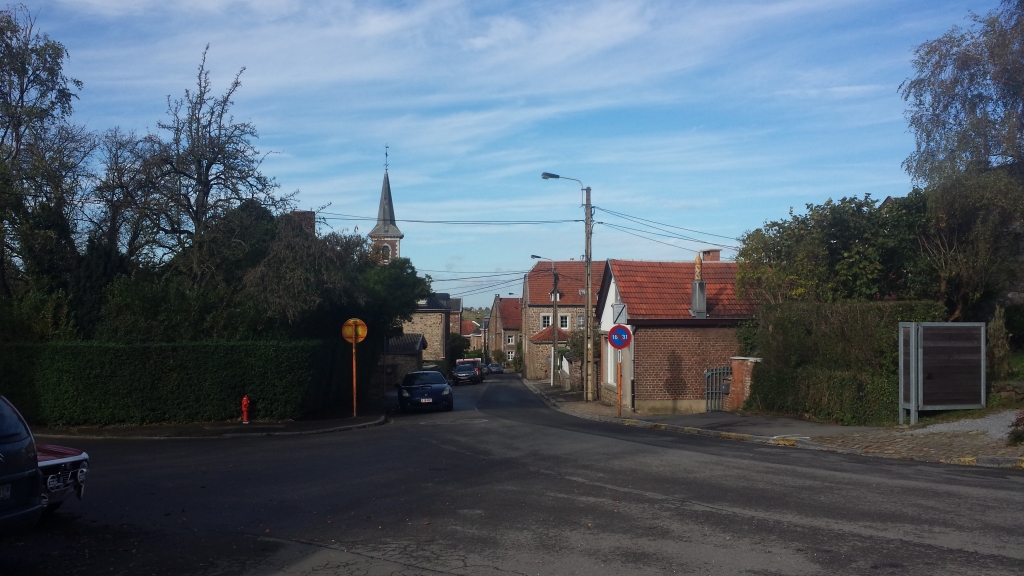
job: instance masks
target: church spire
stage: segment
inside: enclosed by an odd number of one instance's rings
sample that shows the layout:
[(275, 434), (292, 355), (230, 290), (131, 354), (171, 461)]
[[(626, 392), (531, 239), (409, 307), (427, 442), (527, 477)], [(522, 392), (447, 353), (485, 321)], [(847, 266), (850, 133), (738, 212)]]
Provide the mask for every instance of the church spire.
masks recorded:
[(400, 239), (405, 236), (399, 229), (396, 224), (395, 215), (388, 173), (385, 170), (379, 206), (377, 222), (375, 226), (368, 235), (372, 238), (378, 237), (385, 238), (396, 238)]

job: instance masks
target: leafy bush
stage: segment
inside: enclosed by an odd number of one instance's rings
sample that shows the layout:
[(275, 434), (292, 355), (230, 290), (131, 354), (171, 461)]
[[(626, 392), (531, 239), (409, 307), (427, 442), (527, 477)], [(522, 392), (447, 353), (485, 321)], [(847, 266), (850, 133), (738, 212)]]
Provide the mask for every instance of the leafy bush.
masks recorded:
[(0, 344), (0, 392), (9, 398), (32, 422), (54, 426), (132, 424), (226, 420), (238, 417), (241, 396), (248, 394), (252, 401), (253, 417), (264, 419), (297, 418), (346, 399), (348, 387), (337, 385), (351, 370), (343, 349), (332, 342), (304, 341), (264, 343), (192, 343), (123, 345), (90, 343)]
[(748, 407), (802, 416), (807, 415), (819, 420), (855, 424), (894, 422), (898, 415), (898, 323), (904, 321), (941, 321), (946, 313), (942, 304), (933, 302), (846, 302), (842, 303), (793, 303), (761, 306), (756, 334), (753, 340), (762, 359), (754, 368)]
[(1011, 429), (1007, 439), (1010, 446), (1024, 445), (1024, 409), (1017, 414), (1015, 421), (1011, 425)]

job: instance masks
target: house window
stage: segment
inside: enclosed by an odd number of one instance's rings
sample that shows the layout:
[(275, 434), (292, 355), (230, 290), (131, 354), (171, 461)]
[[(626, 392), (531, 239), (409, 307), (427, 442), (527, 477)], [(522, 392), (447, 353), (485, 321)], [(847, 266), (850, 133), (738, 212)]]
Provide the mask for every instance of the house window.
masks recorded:
[(547, 327), (551, 325), (551, 315), (542, 315), (541, 318), (541, 327), (542, 329)]
[(569, 316), (567, 315), (560, 315), (559, 322), (559, 327), (562, 329), (568, 329), (569, 327)]
[(514, 344), (514, 335), (509, 335), (507, 338), (507, 344), (511, 345)]
[(578, 327), (583, 327), (585, 324), (585, 317), (582, 315), (578, 315), (577, 318), (577, 323)]
[(508, 351), (507, 354), (507, 359), (510, 361), (514, 360), (514, 351)]

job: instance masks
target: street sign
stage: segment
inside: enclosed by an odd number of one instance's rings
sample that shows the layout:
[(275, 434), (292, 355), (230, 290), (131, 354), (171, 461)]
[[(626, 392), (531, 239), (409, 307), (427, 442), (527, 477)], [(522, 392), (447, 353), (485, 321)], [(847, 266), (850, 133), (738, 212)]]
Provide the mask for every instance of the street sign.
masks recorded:
[(625, 303), (620, 303), (616, 304), (612, 304), (612, 323), (617, 324), (625, 324), (627, 321), (627, 309)]
[(361, 319), (353, 318), (346, 321), (342, 328), (342, 335), (345, 340), (350, 343), (355, 344), (363, 341), (367, 334), (367, 326)]
[(367, 326), (362, 320), (355, 318), (351, 318), (344, 323), (342, 329), (342, 337), (352, 345), (352, 393), (353, 417), (356, 417), (357, 407), (357, 367), (356, 344), (363, 341), (367, 334)]
[(627, 347), (631, 344), (632, 336), (631, 332), (628, 327), (621, 325), (615, 325), (608, 333), (608, 342), (613, 348), (621, 350)]

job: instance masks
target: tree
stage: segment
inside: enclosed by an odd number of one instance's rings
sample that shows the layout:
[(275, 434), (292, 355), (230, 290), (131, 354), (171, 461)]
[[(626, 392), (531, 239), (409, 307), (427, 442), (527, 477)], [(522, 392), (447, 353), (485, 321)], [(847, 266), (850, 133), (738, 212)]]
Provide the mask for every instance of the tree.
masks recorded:
[(81, 88), (82, 83), (65, 75), (63, 69), (63, 63), (67, 56), (67, 50), (62, 44), (35, 30), (35, 20), (25, 6), (0, 9), (0, 297), (12, 295), (9, 274), (16, 269), (12, 257), (12, 249), (16, 249), (16, 240), (12, 235), (23, 210), (25, 199), (30, 195), (21, 186), (21, 169), (26, 145), (46, 134), (52, 125), (71, 115), (76, 90)]
[(967, 29), (954, 27), (940, 38), (916, 46), (913, 62), (915, 74), (900, 86), (901, 94), (909, 104), (906, 116), (916, 141), (916, 150), (904, 161), (904, 167), (916, 182), (926, 185), (936, 183), (952, 175), (997, 166), (1011, 166), (1019, 173), (1024, 157), (1024, 0), (1002, 0), (1000, 8), (983, 16), (972, 14), (973, 26)]
[(163, 247), (173, 253), (179, 253), (190, 247), (188, 259), (179, 260), (190, 279), (197, 283), (203, 282), (209, 272), (207, 242), (210, 225), (246, 200), (252, 200), (278, 213), (290, 207), (294, 195), (276, 196), (277, 185), (273, 179), (262, 174), (261, 166), (265, 157), (251, 143), (259, 136), (254, 126), (247, 122), (236, 122), (230, 114), (232, 98), (241, 85), (242, 67), (222, 96), (213, 95), (204, 52), (198, 71), (195, 91), (187, 90), (183, 98), (172, 100), (168, 97), (168, 120), (157, 125), (168, 134), (168, 140), (161, 144), (158, 157), (160, 202), (156, 207), (157, 227), (164, 236)]
[(919, 252), (918, 237), (927, 217), (923, 193), (917, 191), (902, 199), (890, 199), (883, 207), (870, 198), (844, 198), (836, 203), (830, 199), (821, 205), (807, 204), (807, 214), (797, 215), (791, 211), (789, 219), (769, 222), (761, 228), (745, 234), (737, 258), (739, 265), (737, 282), (742, 293), (755, 300), (776, 303), (788, 300), (808, 300), (831, 301), (856, 299), (905, 298), (918, 296), (928, 289), (928, 271)]

